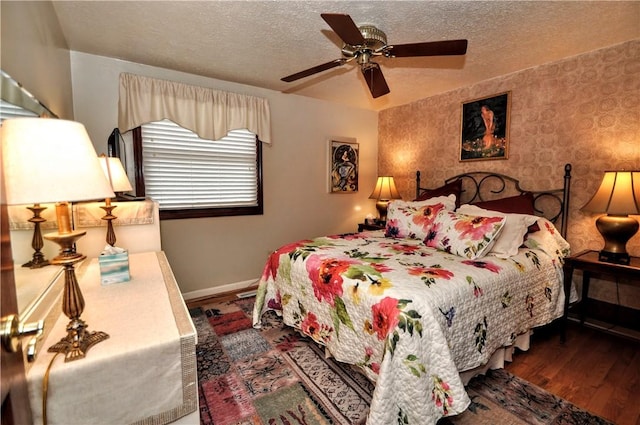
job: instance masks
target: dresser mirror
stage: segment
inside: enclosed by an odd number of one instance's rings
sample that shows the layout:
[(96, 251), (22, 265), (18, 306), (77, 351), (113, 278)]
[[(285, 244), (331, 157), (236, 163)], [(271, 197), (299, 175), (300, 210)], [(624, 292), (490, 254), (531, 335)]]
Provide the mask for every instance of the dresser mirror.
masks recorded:
[[(14, 226), (12, 217), (10, 233), (14, 263), (14, 271), (19, 314), (21, 319), (31, 317), (35, 314), (43, 300), (57, 297), (58, 284), (54, 284), (62, 273), (62, 267), (51, 265), (39, 268), (21, 267), (24, 263), (30, 260), (34, 251), (32, 247), (33, 225), (28, 226), (20, 220), (20, 225)], [(0, 98), (0, 121), (10, 118), (39, 116), (57, 118), (56, 114), (44, 105), (20, 84), (4, 71), (0, 70), (1, 83)], [(48, 259), (58, 253), (58, 247), (46, 241), (42, 251)], [(20, 206), (10, 206), (9, 209), (15, 209), (28, 220), (30, 214), (26, 207), (23, 215)], [(52, 229), (43, 229), (44, 234)]]

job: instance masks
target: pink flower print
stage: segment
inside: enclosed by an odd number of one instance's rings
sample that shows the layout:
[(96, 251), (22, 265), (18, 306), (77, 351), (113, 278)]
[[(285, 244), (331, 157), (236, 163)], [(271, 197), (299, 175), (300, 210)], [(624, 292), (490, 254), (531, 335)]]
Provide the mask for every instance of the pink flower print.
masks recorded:
[(334, 306), (334, 300), (336, 296), (342, 296), (343, 292), (342, 284), (343, 280), (342, 274), (346, 272), (352, 264), (357, 263), (354, 261), (337, 259), (333, 258), (323, 258), (317, 255), (310, 255), (306, 261), (306, 267), (314, 290), (314, 294), (319, 301), (325, 300), (332, 306)]
[(271, 277), (275, 279), (279, 265), (280, 257), (283, 254), (287, 254), (302, 246), (304, 246), (308, 243), (313, 241), (309, 240), (303, 240), (297, 242), (285, 245), (279, 248), (270, 255), (267, 264), (264, 269), (263, 274), (263, 279), (266, 279), (270, 272)]
[(413, 215), (413, 222), (421, 227), (426, 230), (432, 223), (440, 211), (445, 208), (444, 204), (439, 203), (434, 205), (428, 205), (423, 207), (418, 210), (418, 213)]
[(372, 323), (372, 328), (377, 334), (378, 340), (384, 340), (387, 336), (397, 325), (399, 321), (398, 317), (400, 313), (398, 306), (398, 300), (390, 297), (386, 297), (372, 307), (372, 314), (373, 318)]
[(461, 232), (459, 237), (461, 240), (469, 238), (472, 240), (479, 240), (483, 239), (485, 234), (490, 233), (493, 229), (495, 225), (504, 221), (504, 217), (491, 217), (469, 216), (460, 213), (459, 218), (454, 225), (455, 229)]
[(436, 267), (416, 266), (412, 266), (408, 268), (409, 274), (417, 276), (428, 276), (450, 280), (454, 275), (451, 271), (444, 269)]
[(488, 270), (494, 273), (499, 273), (501, 269), (501, 267), (496, 264), (489, 261), (466, 260), (463, 260), (462, 263), (465, 264), (473, 266), (477, 268), (484, 269)]

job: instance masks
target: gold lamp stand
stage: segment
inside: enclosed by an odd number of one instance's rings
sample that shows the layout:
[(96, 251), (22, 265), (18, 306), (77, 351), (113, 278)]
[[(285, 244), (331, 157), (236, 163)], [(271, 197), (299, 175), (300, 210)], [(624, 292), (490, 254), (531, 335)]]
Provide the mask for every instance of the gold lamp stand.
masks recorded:
[(107, 227), (106, 242), (111, 246), (115, 246), (116, 237), (112, 221), (118, 217), (112, 214), (112, 210), (118, 206), (111, 204), (111, 199), (106, 197), (105, 201), (105, 205), (100, 207), (105, 211), (106, 215), (102, 217), (102, 221), (103, 220), (107, 221)]
[(50, 262), (45, 259), (44, 255), (41, 251), (44, 245), (40, 226), (42, 222), (47, 221), (39, 215), (48, 207), (43, 207), (37, 203), (32, 206), (26, 207), (34, 214), (28, 221), (34, 224), (34, 231), (32, 239), (32, 247), (34, 251), (32, 258), (30, 261), (22, 265), (22, 267), (28, 267), (32, 269), (37, 268), (41, 268), (50, 264)]
[[(68, 334), (47, 350), (51, 352), (65, 353), (65, 362), (84, 358), (88, 350), (94, 345), (109, 338), (109, 334), (99, 331), (88, 332), (86, 323), (80, 318), (85, 306), (85, 302), (75, 274), (74, 264), (85, 259), (85, 255), (75, 252), (74, 245), (79, 238), (85, 235), (87, 231), (71, 231), (67, 203), (59, 203), (56, 207), (58, 218), (59, 232), (47, 234), (45, 238), (58, 244), (61, 248), (59, 255), (50, 260), (51, 264), (64, 266), (64, 289), (62, 305), (63, 312), (70, 320), (66, 328)], [(66, 210), (67, 217), (60, 218), (61, 209)]]

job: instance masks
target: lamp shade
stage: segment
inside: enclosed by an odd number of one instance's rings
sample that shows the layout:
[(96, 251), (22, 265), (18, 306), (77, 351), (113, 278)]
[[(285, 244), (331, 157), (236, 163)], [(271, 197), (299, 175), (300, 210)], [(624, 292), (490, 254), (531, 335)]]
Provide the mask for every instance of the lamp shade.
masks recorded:
[(99, 160), (105, 175), (109, 181), (114, 192), (123, 192), (130, 191), (133, 189), (122, 164), (119, 158), (115, 157), (100, 156)]
[(597, 213), (606, 213), (612, 215), (635, 215), (640, 214), (640, 171), (606, 171), (602, 180), (600, 187), (592, 198), (581, 210)]
[(84, 126), (78, 122), (46, 118), (16, 118), (3, 121), (1, 129), (2, 163), (8, 204), (26, 204), (100, 199), (115, 196), (103, 172), (94, 148)]
[(402, 199), (396, 187), (393, 177), (389, 176), (384, 176), (382, 177), (378, 177), (376, 185), (373, 191), (369, 197), (369, 199), (383, 200)]

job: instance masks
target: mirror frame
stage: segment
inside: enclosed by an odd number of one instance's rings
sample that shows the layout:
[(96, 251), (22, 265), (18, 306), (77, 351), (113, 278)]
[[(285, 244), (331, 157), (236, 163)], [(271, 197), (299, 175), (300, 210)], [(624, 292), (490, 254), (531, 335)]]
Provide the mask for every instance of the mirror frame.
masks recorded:
[(59, 118), (58, 116), (42, 103), (19, 83), (8, 74), (4, 70), (0, 69), (0, 98), (12, 104), (34, 113), (41, 117)]

